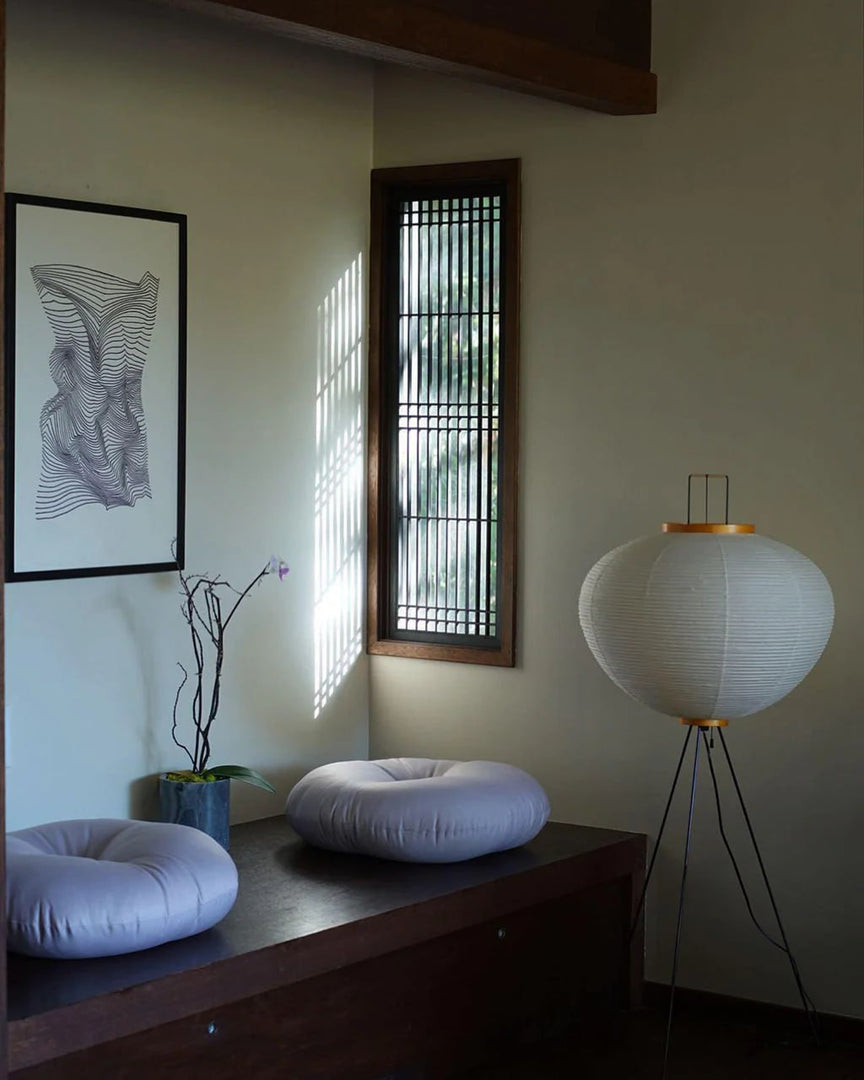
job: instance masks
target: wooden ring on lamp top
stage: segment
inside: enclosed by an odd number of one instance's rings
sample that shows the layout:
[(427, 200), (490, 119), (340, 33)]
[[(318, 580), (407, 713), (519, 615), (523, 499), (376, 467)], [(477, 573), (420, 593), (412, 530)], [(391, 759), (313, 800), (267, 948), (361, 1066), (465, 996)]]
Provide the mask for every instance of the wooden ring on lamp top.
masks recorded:
[(686, 718), (680, 718), (680, 724), (705, 728), (712, 727), (723, 727), (728, 726), (728, 721), (724, 719), (708, 719)]
[(662, 527), (663, 533), (704, 533), (727, 534), (752, 534), (756, 531), (754, 524), (702, 523), (663, 522)]

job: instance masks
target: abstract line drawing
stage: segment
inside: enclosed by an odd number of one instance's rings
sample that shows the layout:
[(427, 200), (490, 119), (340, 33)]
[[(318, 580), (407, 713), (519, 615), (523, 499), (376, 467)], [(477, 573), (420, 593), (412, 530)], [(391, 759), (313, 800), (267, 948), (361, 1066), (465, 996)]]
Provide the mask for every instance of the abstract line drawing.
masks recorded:
[(184, 213), (7, 192), (5, 199), (4, 412), (5, 579), (18, 582), (128, 574), (175, 572), (185, 559), (187, 310), (187, 219)]
[(79, 265), (39, 265), (31, 267), (32, 278), (55, 339), (48, 366), (58, 392), (42, 406), (40, 421), (42, 460), (36, 503), (36, 519), (57, 518), (92, 502), (109, 509), (135, 506), (139, 499), (151, 498), (146, 429), (142, 398), (142, 378), (156, 319), (159, 281), (149, 270), (137, 282)]

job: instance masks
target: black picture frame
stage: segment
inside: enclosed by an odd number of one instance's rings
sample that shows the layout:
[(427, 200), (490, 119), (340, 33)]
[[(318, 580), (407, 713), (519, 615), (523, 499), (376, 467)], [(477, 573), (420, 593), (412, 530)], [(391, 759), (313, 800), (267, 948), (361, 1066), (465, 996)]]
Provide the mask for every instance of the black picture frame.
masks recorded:
[(185, 558), (187, 263), (187, 219), (185, 214), (8, 192), (5, 202), (5, 436), (6, 582), (174, 571)]

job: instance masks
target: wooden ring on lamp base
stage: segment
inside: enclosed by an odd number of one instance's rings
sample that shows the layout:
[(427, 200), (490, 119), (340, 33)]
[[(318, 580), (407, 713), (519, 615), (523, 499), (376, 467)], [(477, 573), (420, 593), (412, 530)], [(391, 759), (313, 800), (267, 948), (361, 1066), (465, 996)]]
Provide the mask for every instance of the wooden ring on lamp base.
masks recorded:
[(720, 718), (714, 719), (684, 718), (680, 718), (679, 724), (706, 728), (709, 727), (723, 727), (728, 726), (728, 721)]
[(752, 524), (722, 523), (696, 523), (664, 522), (661, 529), (665, 533), (699, 533), (730, 534), (753, 534), (756, 527)]

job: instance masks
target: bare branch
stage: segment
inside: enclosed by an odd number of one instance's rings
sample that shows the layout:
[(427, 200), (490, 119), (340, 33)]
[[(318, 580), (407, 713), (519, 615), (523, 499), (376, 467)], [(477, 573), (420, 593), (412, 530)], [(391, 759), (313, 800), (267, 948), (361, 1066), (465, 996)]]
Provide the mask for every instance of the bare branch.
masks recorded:
[(259, 573), (240, 594), (230, 611), (224, 622), (223, 630), (226, 629), (238, 607), (254, 586), (258, 584), (270, 571), (270, 563), (268, 562)]
[[(192, 719), (195, 730), (194, 754), (177, 737), (177, 711), (181, 692), (190, 676), (181, 663), (184, 677), (175, 697), (172, 732), (173, 741), (191, 758), (193, 772), (201, 774), (205, 771), (211, 752), (210, 731), (219, 709), (221, 697), (221, 681), (225, 652), (225, 632), (238, 607), (255, 586), (272, 570), (269, 561), (243, 590), (239, 591), (218, 575), (188, 574), (176, 565), (183, 601), (181, 610), (190, 632), (196, 667), (194, 691), (191, 704)], [(203, 637), (207, 638), (215, 651), (209, 705), (205, 720), (204, 711), (205, 679), (207, 662)], [(225, 617), (223, 613), (222, 588), (237, 596)], [(176, 542), (172, 542), (171, 550), (176, 564)]]
[(176, 557), (176, 539), (172, 544), (172, 554), (177, 565), (177, 572), (180, 585), (187, 601), (189, 615), (186, 619), (191, 623), (195, 617), (200, 621), (203, 628), (212, 639), (213, 635), (212, 627), (208, 626), (201, 617), (195, 602), (195, 594), (202, 583), (206, 583), (207, 579), (201, 575), (194, 575), (186, 574), (180, 567)]
[(210, 752), (210, 729), (218, 711), (221, 693), (221, 680), (224, 657), (224, 627), (222, 621), (222, 615), (221, 600), (218, 595), (213, 594), (213, 610), (214, 620), (218, 628), (215, 664), (211, 695), (210, 707), (206, 723), (203, 728), (203, 738), (206, 749), (205, 764)]
[(174, 743), (188, 755), (194, 772), (195, 766), (195, 761), (193, 756), (186, 745), (178, 739), (176, 732), (178, 727), (177, 714), (177, 710), (180, 697), (183, 688), (188, 678), (188, 673), (185, 667), (178, 662), (178, 666), (183, 672), (184, 677), (176, 692), (173, 710), (173, 720), (171, 732)]
[(192, 717), (196, 732), (195, 743), (195, 771), (200, 771), (200, 749), (203, 696), (203, 687), (205, 664), (203, 645), (201, 637), (192, 621), (189, 625), (192, 638), (192, 642), (196, 663), (196, 684), (192, 704)]

